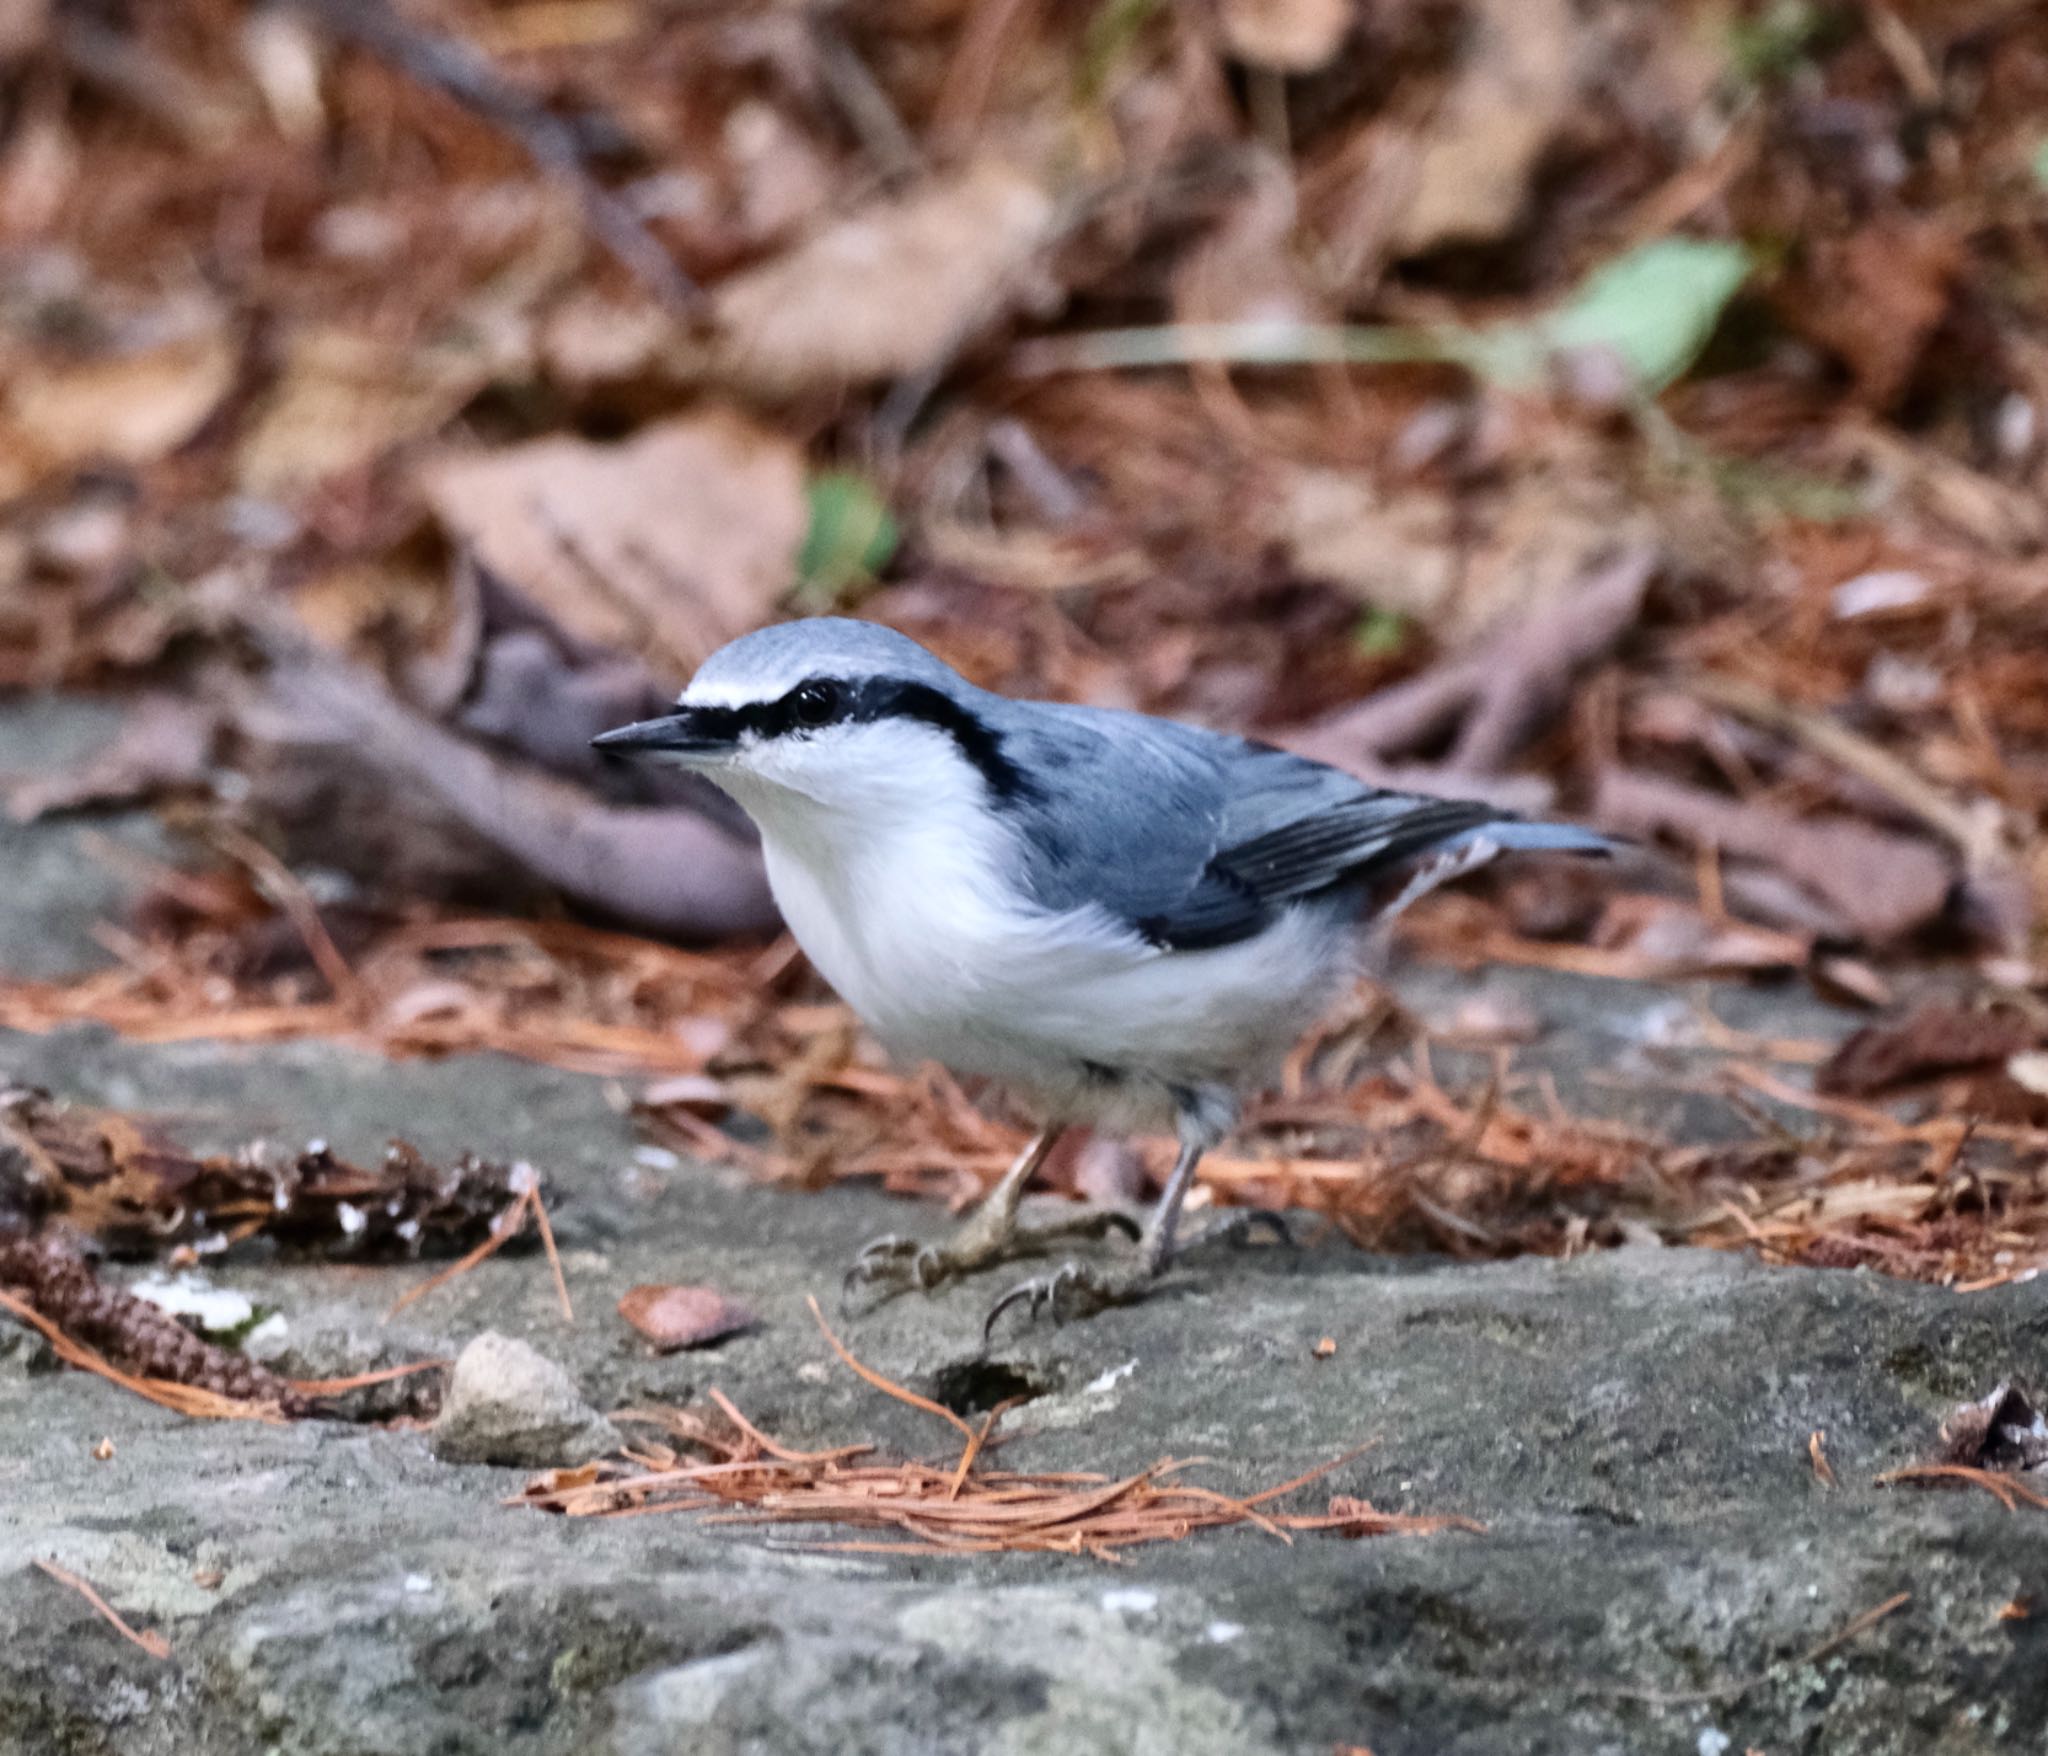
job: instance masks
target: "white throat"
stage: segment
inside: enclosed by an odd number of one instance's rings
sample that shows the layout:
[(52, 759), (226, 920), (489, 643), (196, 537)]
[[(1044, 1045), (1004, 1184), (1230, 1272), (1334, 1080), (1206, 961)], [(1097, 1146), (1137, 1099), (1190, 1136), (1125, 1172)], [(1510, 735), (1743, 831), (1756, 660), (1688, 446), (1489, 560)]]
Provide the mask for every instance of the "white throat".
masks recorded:
[(943, 1057), (945, 1046), (935, 1014), (954, 1015), (978, 987), (977, 972), (1029, 905), (1003, 874), (1017, 856), (1010, 832), (990, 809), (982, 778), (942, 733), (925, 727), (867, 727), (858, 763), (773, 778), (762, 768), (737, 765), (712, 776), (749, 812), (761, 831), (767, 874), (784, 919), (815, 967), (886, 1043), (905, 1055)]

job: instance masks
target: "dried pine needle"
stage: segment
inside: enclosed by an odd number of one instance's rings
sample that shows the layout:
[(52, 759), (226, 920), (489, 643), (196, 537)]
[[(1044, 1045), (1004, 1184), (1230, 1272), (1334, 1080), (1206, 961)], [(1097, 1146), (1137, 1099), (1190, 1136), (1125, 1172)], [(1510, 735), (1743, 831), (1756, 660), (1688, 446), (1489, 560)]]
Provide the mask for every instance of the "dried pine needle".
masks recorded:
[(842, 1363), (878, 1392), (944, 1421), (962, 1435), (961, 1455), (949, 1470), (914, 1461), (868, 1461), (871, 1445), (804, 1453), (782, 1445), (750, 1422), (720, 1390), (708, 1393), (726, 1428), (690, 1411), (628, 1411), (619, 1418), (650, 1422), (706, 1454), (704, 1462), (687, 1462), (665, 1447), (641, 1448), (616, 1459), (537, 1477), (512, 1503), (573, 1516), (631, 1516), (682, 1511), (725, 1523), (828, 1525), (879, 1534), (821, 1543), (820, 1547), (853, 1552), (939, 1554), (1049, 1552), (1112, 1558), (1131, 1545), (1184, 1539), (1196, 1531), (1249, 1525), (1285, 1543), (1304, 1530), (1358, 1535), (1482, 1529), (1469, 1519), (1384, 1514), (1358, 1499), (1335, 1495), (1324, 1514), (1287, 1514), (1263, 1509), (1350, 1461), (1356, 1451), (1254, 1495), (1235, 1496), (1176, 1479), (1199, 1460), (1163, 1459), (1146, 1469), (1115, 1478), (1076, 1472), (1027, 1472), (985, 1467), (986, 1449), (1008, 1405), (993, 1410), (978, 1428), (860, 1362), (834, 1333), (811, 1301), (821, 1333)]
[(152, 1630), (138, 1630), (121, 1617), (88, 1582), (51, 1561), (37, 1557), (32, 1564), (52, 1579), (77, 1593), (124, 1638), (158, 1661), (168, 1660), (172, 1655), (172, 1647), (162, 1635)]

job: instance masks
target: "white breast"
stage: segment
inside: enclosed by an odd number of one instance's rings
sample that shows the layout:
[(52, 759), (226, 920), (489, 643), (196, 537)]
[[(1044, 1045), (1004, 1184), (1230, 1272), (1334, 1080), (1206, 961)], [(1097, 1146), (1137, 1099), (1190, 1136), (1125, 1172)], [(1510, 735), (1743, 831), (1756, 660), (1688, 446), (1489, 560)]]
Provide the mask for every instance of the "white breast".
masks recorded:
[(760, 827), (769, 882), (785, 920), (815, 967), (884, 1042), (906, 1057), (952, 1058), (944, 1047), (948, 1034), (980, 1015), (977, 997), (1016, 954), (1017, 923), (1026, 917), (1004, 874), (1017, 863), (1006, 833), (987, 810), (978, 776), (935, 734), (893, 738), (858, 802), (837, 803), (740, 778), (730, 786)]
[(844, 811), (771, 789), (733, 788), (761, 826), (768, 877), (785, 920), (817, 969), (893, 1053), (1006, 1080), (1074, 1115), (1089, 1109), (1083, 1063), (1135, 1073), (1156, 1086), (1258, 1083), (1346, 976), (1341, 933), (1321, 910), (1296, 911), (1254, 940), (1205, 952), (1163, 952), (1099, 909), (1049, 914), (1020, 894), (1012, 878), (1022, 862), (1008, 830), (988, 809), (973, 771), (941, 753), (904, 790), (916, 805), (879, 821), (871, 799), (861, 811)]

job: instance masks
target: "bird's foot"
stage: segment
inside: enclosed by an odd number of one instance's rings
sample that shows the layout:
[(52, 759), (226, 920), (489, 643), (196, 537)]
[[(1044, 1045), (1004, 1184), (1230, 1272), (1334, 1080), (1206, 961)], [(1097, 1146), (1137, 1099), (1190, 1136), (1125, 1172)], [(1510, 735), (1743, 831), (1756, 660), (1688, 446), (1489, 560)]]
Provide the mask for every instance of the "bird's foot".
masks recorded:
[(1009, 1289), (990, 1309), (984, 1321), (984, 1344), (992, 1337), (996, 1324), (1006, 1310), (1016, 1306), (1027, 1307), (1027, 1322), (1049, 1312), (1056, 1324), (1092, 1315), (1111, 1306), (1135, 1303), (1145, 1298), (1157, 1281), (1162, 1268), (1143, 1255), (1137, 1262), (1108, 1270), (1071, 1261)]
[(1221, 1242), (1242, 1242), (1253, 1230), (1268, 1230), (1280, 1244), (1292, 1247), (1295, 1241), (1285, 1218), (1271, 1209), (1228, 1209), (1193, 1236), (1169, 1245), (1142, 1249), (1136, 1261), (1120, 1268), (1104, 1269), (1071, 1261), (1009, 1289), (991, 1308), (984, 1322), (984, 1341), (990, 1337), (1001, 1314), (1015, 1306), (1027, 1307), (1027, 1321), (1049, 1312), (1056, 1324), (1093, 1315), (1109, 1306), (1135, 1303), (1147, 1296), (1167, 1266), (1190, 1252)]
[(912, 1290), (929, 1292), (948, 1281), (1007, 1261), (1047, 1255), (1056, 1245), (1079, 1238), (1100, 1239), (1117, 1230), (1136, 1240), (1140, 1229), (1127, 1215), (1107, 1209), (1090, 1209), (1042, 1223), (1020, 1223), (1014, 1212), (1004, 1213), (985, 1206), (974, 1213), (950, 1238), (934, 1244), (896, 1234), (876, 1238), (861, 1250), (844, 1278), (843, 1297), (848, 1298), (862, 1288), (880, 1289), (880, 1302)]

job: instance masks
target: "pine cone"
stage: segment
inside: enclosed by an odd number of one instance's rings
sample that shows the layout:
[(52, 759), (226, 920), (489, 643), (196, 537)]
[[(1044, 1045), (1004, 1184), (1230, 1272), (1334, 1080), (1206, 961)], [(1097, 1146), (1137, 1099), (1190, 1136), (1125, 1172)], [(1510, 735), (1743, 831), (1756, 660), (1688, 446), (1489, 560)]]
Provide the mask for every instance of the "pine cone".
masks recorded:
[(295, 1418), (311, 1412), (307, 1400), (282, 1379), (239, 1354), (204, 1340), (153, 1304), (100, 1282), (91, 1266), (77, 1252), (53, 1237), (24, 1238), (0, 1236), (0, 1279), (68, 1337), (100, 1352), (116, 1367), (131, 1374), (190, 1386), (238, 1401), (271, 1402)]

